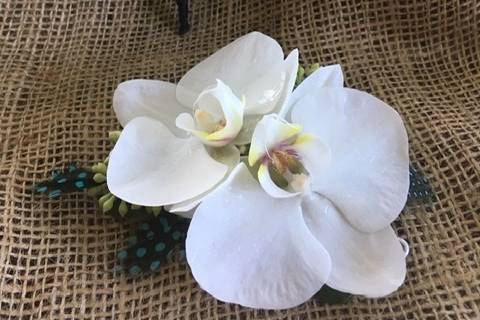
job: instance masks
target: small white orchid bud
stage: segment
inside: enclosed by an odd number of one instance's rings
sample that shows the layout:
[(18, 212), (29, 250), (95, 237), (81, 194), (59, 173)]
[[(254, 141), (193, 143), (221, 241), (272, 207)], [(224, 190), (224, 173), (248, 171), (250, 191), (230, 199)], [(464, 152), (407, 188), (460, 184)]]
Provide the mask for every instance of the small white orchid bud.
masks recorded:
[(201, 93), (195, 102), (195, 111), (193, 116), (187, 113), (183, 113), (178, 116), (176, 120), (176, 124), (178, 128), (186, 130), (199, 138), (204, 144), (215, 147), (225, 146), (235, 139), (242, 128), (245, 103), (244, 99), (241, 100), (237, 98), (230, 88), (218, 79), (216, 86), (206, 90)]

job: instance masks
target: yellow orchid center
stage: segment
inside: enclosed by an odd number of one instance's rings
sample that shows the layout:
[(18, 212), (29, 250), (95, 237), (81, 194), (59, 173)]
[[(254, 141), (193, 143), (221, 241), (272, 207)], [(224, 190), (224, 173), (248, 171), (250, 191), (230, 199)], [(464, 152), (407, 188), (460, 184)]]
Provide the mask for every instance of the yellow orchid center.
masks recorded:
[(254, 131), (248, 155), (248, 162), (252, 170), (258, 170), (257, 176), (259, 182), (267, 193), (276, 198), (282, 198), (294, 196), (307, 190), (310, 185), (310, 173), (312, 162), (314, 162), (316, 166), (323, 167), (329, 162), (330, 156), (330, 149), (315, 136), (310, 134), (302, 133), (303, 129), (301, 125), (288, 123), (286, 120), (274, 114), (270, 114), (263, 117), (258, 123)]
[(301, 157), (295, 149), (296, 142), (306, 139), (301, 135), (297, 135), (285, 142), (281, 143), (263, 156), (261, 160), (259, 175), (267, 174), (266, 170), (268, 170), (268, 174), (277, 187), (290, 192), (301, 192), (305, 188), (309, 175), (302, 162)]
[(223, 116), (218, 120), (216, 120), (212, 114), (207, 111), (199, 109), (197, 109), (194, 113), (195, 120), (198, 127), (199, 128), (203, 131), (210, 134), (214, 132), (222, 130), (226, 125), (226, 120)]

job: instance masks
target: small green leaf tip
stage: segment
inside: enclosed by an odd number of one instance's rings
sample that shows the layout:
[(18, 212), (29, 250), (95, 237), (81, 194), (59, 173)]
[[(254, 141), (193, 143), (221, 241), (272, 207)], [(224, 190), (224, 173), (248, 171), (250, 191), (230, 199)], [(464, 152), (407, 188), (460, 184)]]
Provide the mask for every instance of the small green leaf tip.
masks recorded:
[(106, 176), (104, 174), (100, 173), (95, 173), (94, 177), (93, 175), (93, 180), (98, 183), (102, 183), (106, 181)]
[(128, 206), (126, 202), (122, 200), (120, 203), (118, 210), (121, 216), (123, 217), (127, 214), (129, 210)]
[(308, 76), (309, 76), (318, 69), (320, 68), (320, 64), (318, 63), (313, 63), (315, 64), (310, 64), (305, 70), (305, 75)]
[(110, 140), (115, 143), (116, 142), (118, 141), (119, 137), (120, 137), (121, 131), (110, 131), (108, 135)]

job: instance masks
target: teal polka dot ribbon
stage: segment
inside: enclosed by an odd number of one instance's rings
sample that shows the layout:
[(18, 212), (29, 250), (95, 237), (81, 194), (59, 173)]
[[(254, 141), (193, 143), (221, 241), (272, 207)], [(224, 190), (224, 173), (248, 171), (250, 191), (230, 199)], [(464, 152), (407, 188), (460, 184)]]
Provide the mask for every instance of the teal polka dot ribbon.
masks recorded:
[(75, 163), (70, 163), (62, 170), (53, 170), (51, 179), (41, 182), (34, 187), (34, 191), (37, 193), (44, 194), (51, 198), (58, 198), (63, 194), (85, 190), (86, 189), (98, 185), (93, 179), (93, 173), (87, 169), (78, 167)]
[(117, 264), (113, 271), (116, 273), (123, 273), (132, 276), (137, 276), (142, 273), (154, 272), (160, 269), (166, 262), (169, 256), (175, 248), (179, 248), (180, 252), (184, 252), (184, 243), (190, 219), (186, 219), (170, 213), (162, 212), (159, 216), (146, 221), (139, 224), (134, 236), (128, 239), (128, 247), (117, 252)]

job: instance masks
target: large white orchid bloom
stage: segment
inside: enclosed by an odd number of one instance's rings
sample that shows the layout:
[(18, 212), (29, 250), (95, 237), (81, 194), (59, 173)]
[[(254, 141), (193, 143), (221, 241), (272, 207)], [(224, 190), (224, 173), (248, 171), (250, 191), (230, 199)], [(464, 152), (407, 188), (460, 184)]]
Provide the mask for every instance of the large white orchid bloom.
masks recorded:
[(240, 38), (221, 49), (186, 73), (177, 85), (157, 80), (132, 80), (121, 83), (115, 92), (113, 102), (115, 112), (124, 129), (110, 156), (107, 177), (108, 188), (116, 196), (130, 203), (148, 206), (168, 205), (170, 211), (186, 211), (193, 208), (224, 179), (239, 161), (239, 152), (235, 145), (248, 143), (255, 125), (262, 115), (286, 108), (286, 103), (292, 91), (298, 66), (298, 50), (293, 50), (285, 60), (283, 52), (276, 40), (257, 32), (253, 32)]
[[(201, 203), (194, 214), (187, 236), (186, 247), (187, 259), (195, 278), (201, 287), (220, 300), (257, 308), (280, 309), (292, 307), (306, 301), (325, 284), (337, 290), (372, 297), (384, 296), (396, 290), (404, 281), (406, 269), (404, 248), (390, 225), (400, 212), (406, 201), (409, 184), (408, 138), (399, 114), (383, 102), (364, 92), (338, 87), (328, 87), (306, 92), (282, 112), (293, 125), (275, 115), (265, 116), (258, 124), (253, 135), (249, 157), (250, 171), (243, 162), (237, 166), (227, 180)], [(259, 183), (251, 176), (251, 171), (257, 173)]]

